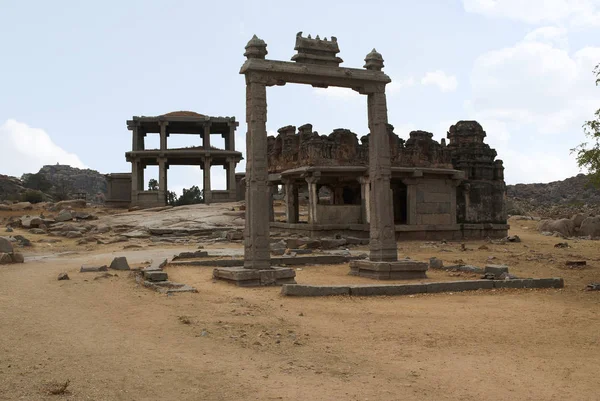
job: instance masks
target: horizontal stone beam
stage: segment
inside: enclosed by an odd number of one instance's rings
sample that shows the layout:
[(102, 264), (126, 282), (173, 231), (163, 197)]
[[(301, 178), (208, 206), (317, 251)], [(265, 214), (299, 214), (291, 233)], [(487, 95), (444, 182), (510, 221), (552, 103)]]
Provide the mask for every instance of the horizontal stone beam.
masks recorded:
[(281, 294), (287, 296), (302, 296), (306, 297), (317, 296), (349, 295), (354, 296), (380, 296), (409, 295), (421, 293), (431, 293), (471, 291), (483, 289), (520, 288), (540, 289), (545, 288), (564, 288), (564, 281), (562, 278), (542, 278), (538, 279), (489, 280), (474, 280), (439, 282), (411, 284), (371, 285), (327, 286), (321, 286), (297, 284), (287, 284), (282, 286)]

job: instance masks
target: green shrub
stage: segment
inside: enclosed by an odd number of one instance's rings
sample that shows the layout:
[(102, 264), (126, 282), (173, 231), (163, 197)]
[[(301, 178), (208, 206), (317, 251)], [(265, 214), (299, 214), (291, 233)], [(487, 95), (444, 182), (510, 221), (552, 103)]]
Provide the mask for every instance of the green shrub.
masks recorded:
[(25, 202), (35, 203), (39, 203), (43, 201), (44, 201), (44, 195), (41, 191), (30, 189), (29, 189), (24, 193), (22, 194), (22, 198), (21, 200)]

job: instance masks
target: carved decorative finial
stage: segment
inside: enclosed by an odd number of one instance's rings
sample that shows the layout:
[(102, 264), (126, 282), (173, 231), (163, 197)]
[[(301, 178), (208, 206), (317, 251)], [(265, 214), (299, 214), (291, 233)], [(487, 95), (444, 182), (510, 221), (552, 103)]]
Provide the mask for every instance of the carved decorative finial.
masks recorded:
[(375, 48), (366, 56), (365, 60), (366, 64), (365, 62), (364, 68), (368, 69), (369, 70), (380, 71), (384, 68), (383, 58), (381, 54), (377, 52)]
[(322, 41), (318, 34), (313, 40), (310, 34), (306, 37), (302, 37), (302, 32), (299, 32), (296, 36), (296, 42), (295, 49), (298, 53), (292, 57), (292, 60), (299, 63), (338, 66), (343, 60), (335, 55), (340, 51), (337, 43), (337, 39), (333, 36), (331, 37), (332, 41), (328, 41), (326, 37)]
[(266, 47), (267, 47), (266, 43), (255, 35), (254, 34), (252, 38), (245, 47), (245, 51), (244, 55), (249, 59), (253, 58), (264, 59), (268, 53)]

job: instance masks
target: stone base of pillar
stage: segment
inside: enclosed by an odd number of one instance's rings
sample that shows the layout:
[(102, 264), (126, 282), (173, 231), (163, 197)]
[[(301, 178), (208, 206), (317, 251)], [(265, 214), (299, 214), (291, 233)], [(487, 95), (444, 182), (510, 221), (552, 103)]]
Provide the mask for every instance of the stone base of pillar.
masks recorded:
[(296, 284), (295, 278), (296, 273), (293, 268), (275, 267), (268, 269), (248, 269), (241, 267), (224, 267), (222, 268), (217, 268), (213, 270), (213, 278), (220, 280), (227, 281), (241, 287), (277, 286), (285, 284)]
[(419, 279), (427, 278), (426, 273), (428, 268), (428, 264), (424, 262), (419, 262), (411, 260), (402, 260), (391, 262), (375, 262), (368, 260), (359, 260), (350, 262), (350, 275), (381, 280), (396, 280)]

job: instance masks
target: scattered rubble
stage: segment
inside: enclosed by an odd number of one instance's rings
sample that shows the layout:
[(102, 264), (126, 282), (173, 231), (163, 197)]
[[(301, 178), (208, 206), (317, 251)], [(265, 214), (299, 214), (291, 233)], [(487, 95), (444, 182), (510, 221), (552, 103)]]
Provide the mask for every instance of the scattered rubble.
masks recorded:
[(62, 280), (70, 280), (70, 279), (67, 273), (65, 272), (63, 272), (59, 274), (57, 280), (61, 281)]

